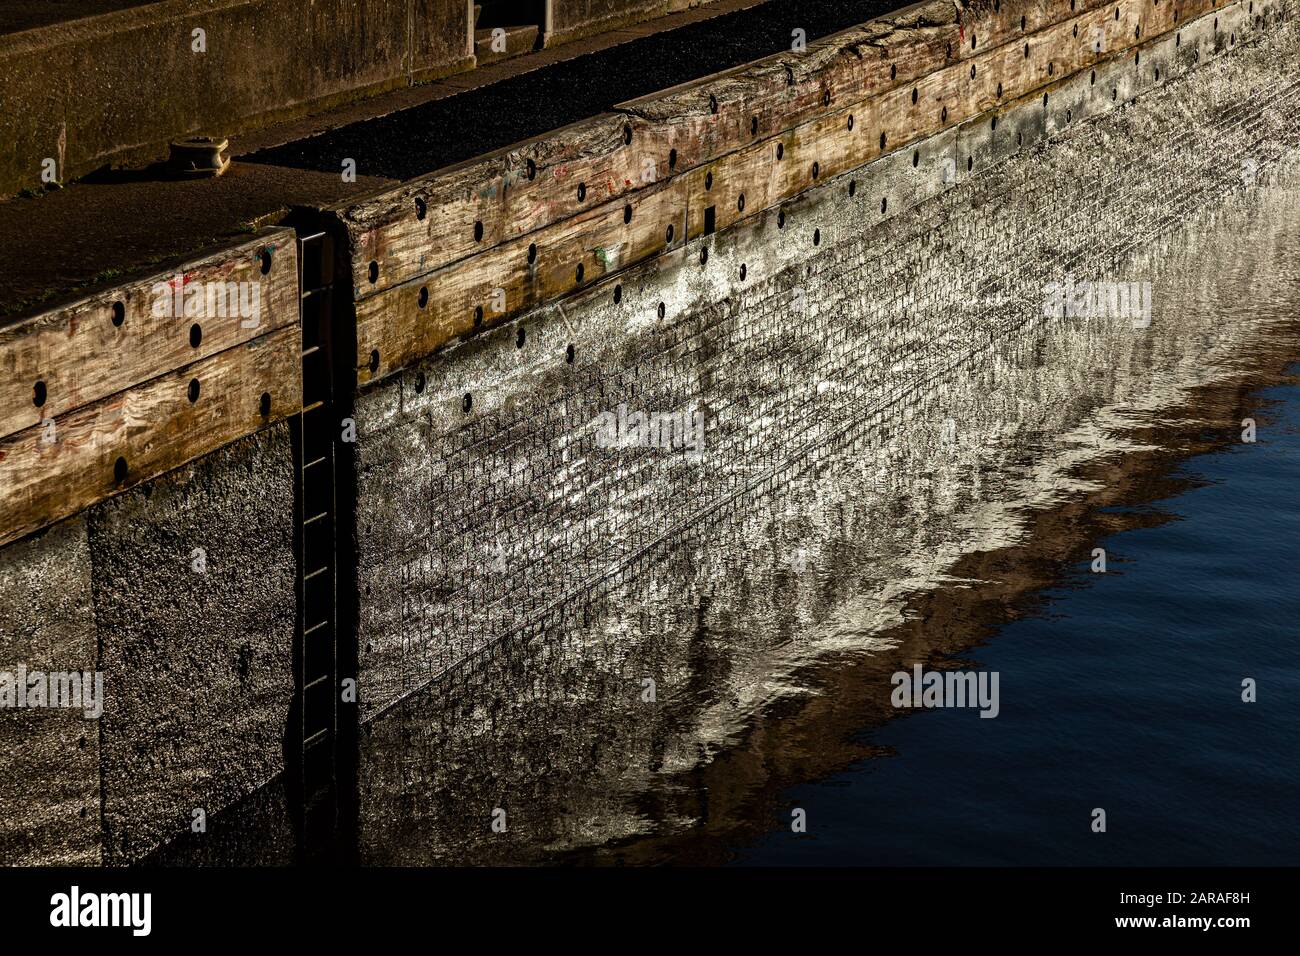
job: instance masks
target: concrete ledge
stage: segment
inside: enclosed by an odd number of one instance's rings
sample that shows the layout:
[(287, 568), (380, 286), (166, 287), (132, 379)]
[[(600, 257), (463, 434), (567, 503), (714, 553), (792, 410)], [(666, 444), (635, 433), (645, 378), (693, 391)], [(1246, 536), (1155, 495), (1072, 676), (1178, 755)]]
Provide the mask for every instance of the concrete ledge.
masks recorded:
[(43, 161), (54, 160), (59, 181), (68, 181), (112, 161), (143, 161), (165, 156), (167, 142), (184, 133), (228, 135), (354, 99), (473, 67), (468, 28), (469, 6), (459, 0), (302, 0), (166, 0), (156, 3), (0, 37), (0, 197), (42, 186)]
[(545, 33), (545, 43), (548, 47), (572, 41), (707, 4), (715, 0), (554, 0), (549, 9), (549, 17)]

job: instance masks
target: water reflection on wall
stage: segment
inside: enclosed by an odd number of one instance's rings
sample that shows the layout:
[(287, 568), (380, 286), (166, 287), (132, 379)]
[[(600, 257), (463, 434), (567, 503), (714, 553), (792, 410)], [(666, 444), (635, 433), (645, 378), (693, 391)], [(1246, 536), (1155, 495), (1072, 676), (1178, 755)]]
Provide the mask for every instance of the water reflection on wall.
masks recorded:
[[(889, 703), (889, 674), (916, 661), (954, 667), (946, 655), (968, 654), (1002, 622), (1032, 607), (1033, 596), (1119, 524), (1161, 519), (1097, 511), (1101, 504), (1140, 501), (1169, 492), (1169, 466), (1191, 453), (1237, 439), (1250, 392), (1300, 355), (1300, 193), (1293, 165), (1168, 241), (1144, 250), (1126, 274), (1154, 281), (1154, 318), (1146, 329), (1125, 320), (1055, 319), (992, 355), (981, 367), (931, 389), (899, 424), (869, 435), (700, 532), (633, 581), (567, 617), (567, 625), (526, 646), (503, 645), (473, 668), (455, 672), (362, 729), (358, 836), (361, 862), (413, 864), (723, 859), (727, 842), (777, 822), (780, 787), (826, 774), (874, 752), (860, 731), (896, 715)], [(495, 810), (504, 810), (505, 832), (493, 830)]]

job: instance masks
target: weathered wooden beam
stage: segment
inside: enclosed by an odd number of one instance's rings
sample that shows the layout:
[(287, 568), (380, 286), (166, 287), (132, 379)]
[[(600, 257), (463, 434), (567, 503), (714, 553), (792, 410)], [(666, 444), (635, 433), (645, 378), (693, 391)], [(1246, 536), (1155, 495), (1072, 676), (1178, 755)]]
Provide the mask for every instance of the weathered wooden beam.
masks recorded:
[[(387, 374), (482, 325), (570, 293), (612, 271), (663, 252), (673, 244), (647, 227), (681, 222), (684, 210), (686, 239), (721, 229), (799, 194), (823, 179), (856, 167), (1022, 97), (1043, 91), (1064, 77), (1121, 55), (1174, 29), (1188, 14), (1214, 10), (1215, 0), (1187, 0), (1177, 9), (1168, 0), (1150, 7), (1132, 1), (1108, 4), (921, 77), (913, 82), (848, 105), (825, 107), (817, 118), (692, 169), (688, 173), (442, 268), (431, 275), (388, 288), (357, 303), (358, 379), (364, 383)], [(531, 264), (524, 250), (535, 249), (538, 264)]]
[(355, 298), (363, 298), (582, 212), (643, 185), (654, 184), (660, 175), (643, 181), (630, 164), (636, 158), (624, 147), (628, 117), (603, 113), (521, 147), (511, 147), (462, 163), (336, 210), (349, 236)]
[[(929, 0), (809, 45), (805, 53), (784, 53), (625, 104), (608, 113), (409, 182), (334, 209), (350, 238), (354, 294), (358, 300), (584, 211), (601, 202), (615, 200), (837, 108), (896, 87), (1044, 27), (1101, 6), (1099, 0), (1001, 0), (959, 10), (950, 0)], [(1142, 0), (1125, 0), (1135, 10)]]
[(423, 356), (456, 337), (589, 284), (603, 276), (681, 245), (686, 238), (687, 181), (678, 177), (638, 193), (636, 201), (608, 203), (424, 276), (356, 303), (359, 375), (363, 382), (381, 376)]
[(50, 418), (46, 422), (0, 439), (0, 546), (46, 526), (140, 482), (173, 469), (301, 410), (301, 333), (296, 323), (251, 339), (120, 392)]
[(755, 141), (824, 116), (832, 108), (839, 110), (906, 86), (947, 66), (986, 56), (986, 52), (1108, 4), (1097, 0), (1012, 0), (959, 8), (951, 2), (921, 3), (809, 45), (805, 53), (783, 53), (732, 72), (706, 78), (619, 106), (647, 122), (638, 135), (643, 147), (664, 154), (676, 149), (680, 168), (688, 170)]
[(298, 321), (296, 248), (293, 230), (276, 227), (254, 238), (147, 277), (16, 322), (0, 329), (0, 437), (14, 434), (66, 413)]
[(1018, 98), (1045, 90), (1054, 82), (1175, 28), (1175, 15), (1200, 14), (1212, 9), (1215, 0), (1185, 0), (1180, 14), (1170, 2), (1149, 6), (1129, 1), (1127, 17), (1124, 3), (1111, 3), (931, 73), (880, 94), (822, 114), (811, 121), (689, 171), (688, 239), (726, 226), (812, 186), (819, 179), (849, 170)]

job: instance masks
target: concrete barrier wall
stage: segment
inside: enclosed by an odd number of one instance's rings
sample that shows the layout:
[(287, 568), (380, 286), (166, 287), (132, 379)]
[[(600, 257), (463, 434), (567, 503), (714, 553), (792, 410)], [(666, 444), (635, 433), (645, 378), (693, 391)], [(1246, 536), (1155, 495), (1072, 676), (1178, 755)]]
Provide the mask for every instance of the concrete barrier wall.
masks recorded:
[(194, 825), (196, 809), (212, 815), (264, 784), (284, 769), (283, 742), (294, 685), (291, 663), (295, 608), (292, 459), (288, 424), (282, 422), (0, 550), (0, 671), (96, 671), (103, 680), (102, 716), (88, 720), (79, 709), (0, 708), (0, 864), (127, 863)]
[[(357, 574), (363, 715), (368, 717), (501, 642), (522, 641), (557, 626), (574, 608), (655, 562), (676, 537), (707, 524), (739, 496), (759, 494), (865, 430), (886, 431), (905, 419), (915, 391), (978, 370), (994, 348), (1042, 325), (1046, 285), (1067, 275), (1103, 280), (1125, 255), (1240, 183), (1243, 163), (1266, 164), (1294, 143), (1296, 33), (1279, 25), (1283, 4), (1234, 3), (995, 110), (841, 175), (717, 234), (706, 235), (488, 332), (468, 338), (363, 390), (357, 401)], [(604, 447), (596, 433), (621, 408), (630, 414), (704, 415), (698, 458), (659, 446)], [(1239, 52), (1242, 43), (1274, 33), (1272, 51)], [(1195, 71), (1227, 55), (1201, 78)]]
[[(0, 37), (0, 197), (41, 186), (42, 161), (56, 159), (60, 181), (68, 181), (111, 161), (156, 159), (166, 155), (167, 142), (184, 134), (228, 135), (339, 102), (470, 68), (474, 62), (469, 44), (468, 5), (461, 0), (168, 0), (139, 7)], [(196, 51), (195, 29), (204, 31), (204, 51)]]
[(230, 445), (203, 460), (93, 508), (88, 518), (95, 614), (106, 697), (100, 746), (105, 862), (125, 862), (140, 858), (192, 824), (195, 809), (212, 816), (269, 781), (284, 769), (284, 744), (294, 686), (292, 666), (296, 604), (293, 541), (293, 459), (287, 422)]
[[(0, 777), (0, 864), (73, 865), (99, 863), (101, 858), (99, 725), (76, 710), (29, 710), (0, 708), (0, 762), (6, 769)], [(98, 637), (94, 619), (91, 563), (85, 518), (78, 516), (0, 551), (0, 669), (14, 674), (21, 664), (32, 671), (94, 671), (98, 669)]]

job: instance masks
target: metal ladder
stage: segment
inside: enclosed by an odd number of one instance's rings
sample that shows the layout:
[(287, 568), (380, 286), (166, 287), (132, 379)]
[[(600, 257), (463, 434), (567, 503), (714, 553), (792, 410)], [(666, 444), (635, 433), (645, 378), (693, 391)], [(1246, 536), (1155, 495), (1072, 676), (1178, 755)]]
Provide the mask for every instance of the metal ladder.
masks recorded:
[[(286, 742), (286, 773), (295, 815), (300, 812), (300, 847), (331, 847), (340, 825), (340, 783), (348, 780), (349, 717), (355, 722), (355, 707), (345, 712), (341, 700), (342, 675), (356, 677), (340, 632), (351, 633), (346, 621), (348, 602), (341, 599), (340, 554), (347, 551), (346, 531), (350, 512), (339, 486), (341, 457), (339, 440), (350, 397), (338, 370), (348, 368), (347, 337), (334, 327), (339, 318), (334, 307), (335, 242), (326, 231), (299, 231), (300, 309), (302, 332), (302, 411), (293, 430), (298, 613), (294, 653), (295, 691)], [(340, 515), (341, 499), (348, 514)]]

